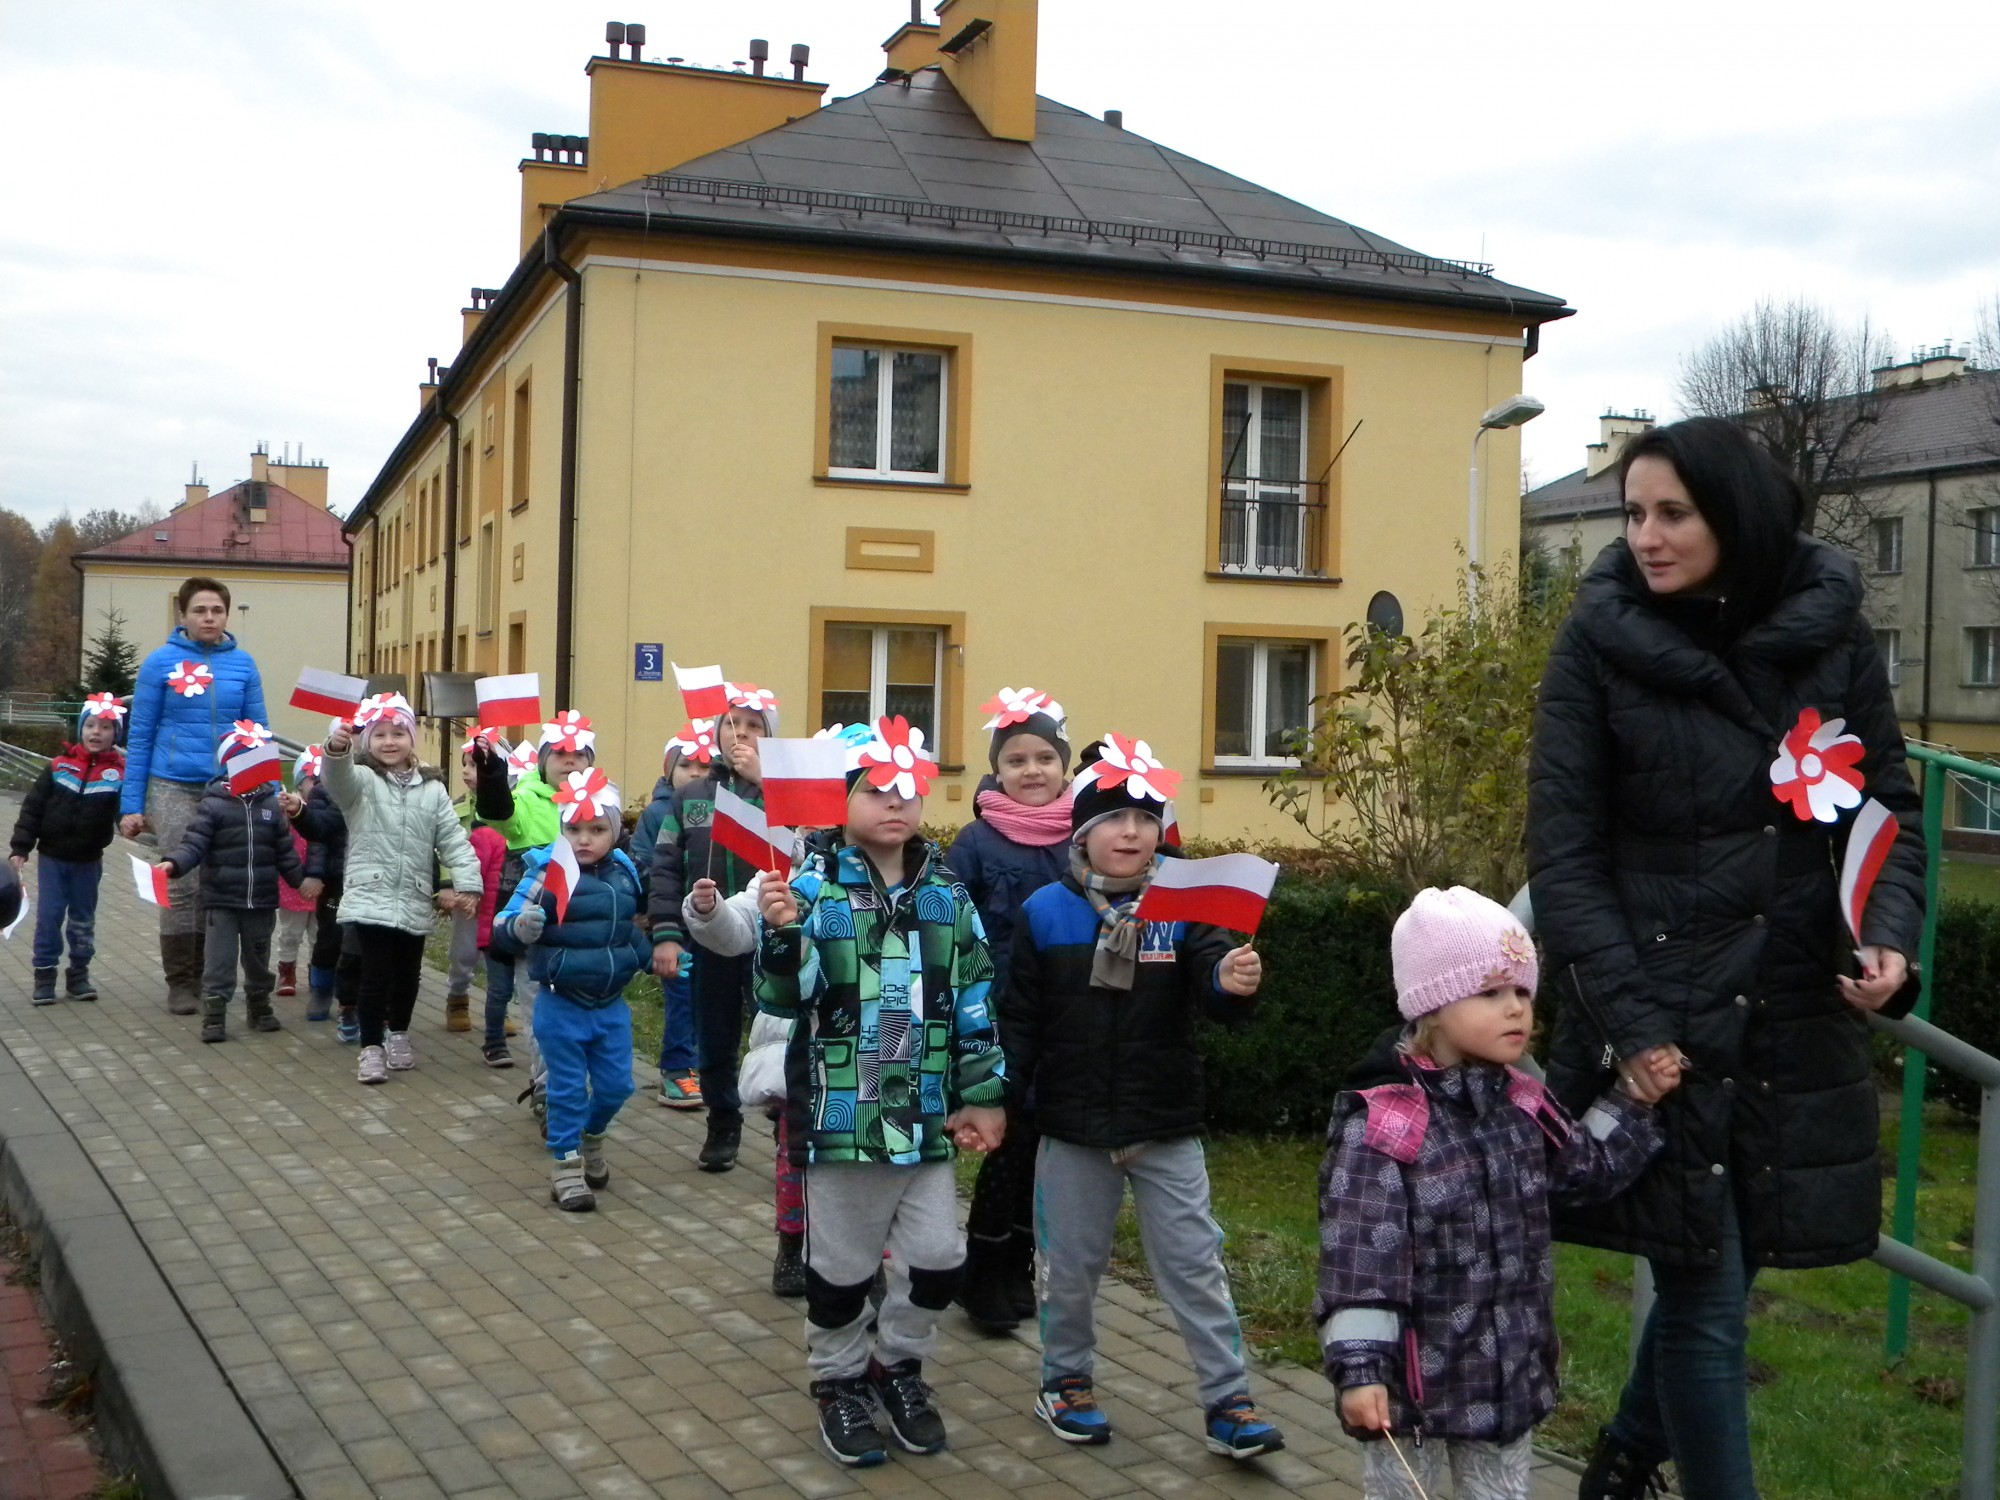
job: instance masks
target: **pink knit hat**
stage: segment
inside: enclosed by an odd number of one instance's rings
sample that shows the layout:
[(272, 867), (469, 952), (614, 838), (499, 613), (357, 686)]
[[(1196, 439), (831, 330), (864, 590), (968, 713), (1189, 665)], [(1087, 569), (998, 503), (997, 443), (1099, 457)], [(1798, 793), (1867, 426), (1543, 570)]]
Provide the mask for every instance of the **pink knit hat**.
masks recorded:
[(1421, 891), (1396, 923), (1391, 939), (1394, 977), (1401, 1014), (1412, 1021), (1457, 1001), (1501, 985), (1517, 984), (1534, 993), (1540, 972), (1534, 944), (1525, 928), (1504, 907), (1466, 887), (1432, 888)]

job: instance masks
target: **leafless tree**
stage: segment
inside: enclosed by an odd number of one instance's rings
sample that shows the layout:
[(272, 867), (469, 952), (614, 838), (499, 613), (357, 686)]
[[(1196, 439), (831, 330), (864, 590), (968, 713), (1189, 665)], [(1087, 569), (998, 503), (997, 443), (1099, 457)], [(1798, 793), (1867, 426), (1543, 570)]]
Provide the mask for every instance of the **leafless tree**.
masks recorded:
[(1848, 326), (1817, 303), (1766, 300), (1683, 360), (1678, 385), (1679, 403), (1688, 414), (1726, 417), (1747, 426), (1799, 482), (1809, 503), (1809, 526), (1814, 534), (1858, 554), (1867, 545), (1874, 510), (1861, 483), (1881, 402), (1873, 390), (1873, 370), (1888, 362), (1887, 344), (1866, 319)]

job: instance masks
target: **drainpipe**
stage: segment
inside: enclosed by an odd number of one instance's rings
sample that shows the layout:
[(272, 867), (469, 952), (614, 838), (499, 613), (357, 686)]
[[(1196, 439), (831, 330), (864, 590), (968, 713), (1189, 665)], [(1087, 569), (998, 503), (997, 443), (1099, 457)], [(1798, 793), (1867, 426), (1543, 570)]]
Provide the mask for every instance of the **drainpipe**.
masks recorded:
[(1931, 735), (1934, 606), (1937, 499), (1937, 477), (1934, 470), (1928, 477), (1925, 599), (1923, 630), (1923, 679), (1919, 721), (1919, 739), (1929, 742)]
[(567, 283), (565, 318), (557, 569), (557, 603), (553, 707), (559, 711), (571, 706), (572, 679), (574, 559), (582, 290), (581, 274), (557, 253), (552, 225), (544, 231), (544, 264)]
[(344, 634), (344, 646), (343, 665), (351, 675), (354, 660), (353, 651), (354, 598), (355, 582), (355, 540), (352, 534), (343, 533), (343, 541), (349, 551), (349, 564), (347, 580), (347, 605)]
[[(445, 407), (441, 389), (436, 397), (439, 413), (448, 431), (446, 475), (447, 502), (444, 517), (444, 598), (442, 614), (443, 646), (441, 657), (442, 672), (449, 673), (455, 671), (455, 585), (459, 530), (459, 452), (460, 430), (458, 419)], [(439, 731), (441, 737), (439, 765), (451, 770), (458, 762), (452, 754), (450, 721), (441, 721)]]

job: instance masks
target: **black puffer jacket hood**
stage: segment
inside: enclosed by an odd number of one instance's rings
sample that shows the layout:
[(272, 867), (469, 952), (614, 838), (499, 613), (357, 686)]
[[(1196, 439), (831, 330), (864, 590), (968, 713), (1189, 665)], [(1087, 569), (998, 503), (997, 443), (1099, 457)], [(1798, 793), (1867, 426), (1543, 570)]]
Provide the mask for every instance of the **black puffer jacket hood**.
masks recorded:
[[(1533, 908), (1546, 953), (1545, 994), (1558, 1005), (1548, 1080), (1561, 1102), (1579, 1115), (1610, 1079), (1607, 1060), (1673, 1042), (1693, 1066), (1660, 1111), (1669, 1145), (1637, 1187), (1612, 1203), (1559, 1218), (1563, 1237), (1690, 1265), (1717, 1260), (1725, 1193), (1735, 1193), (1748, 1246), (1759, 1264), (1796, 1267), (1842, 1263), (1871, 1253), (1879, 1219), (1876, 1104), (1866, 1023), (1839, 998), (1834, 976), (1854, 972), (1853, 943), (1838, 912), (1838, 867), (1855, 813), (1845, 809), (1834, 824), (1800, 820), (1773, 792), (1771, 770), (1783, 740), (1809, 708), (1862, 741), (1865, 791), (1895, 814), (1900, 832), (1866, 911), (1861, 939), (1915, 956), (1922, 925), (1924, 860), (1920, 812), (1886, 675), (1861, 608), (1863, 590), (1855, 562), (1822, 542), (1802, 538), (1790, 558), (1779, 603), (1731, 641), (1699, 601), (1655, 602), (1622, 540), (1596, 559), (1555, 642), (1541, 690), (1532, 755), (1528, 839)], [(1915, 984), (1892, 1003), (1891, 1014), (1908, 1009)]]

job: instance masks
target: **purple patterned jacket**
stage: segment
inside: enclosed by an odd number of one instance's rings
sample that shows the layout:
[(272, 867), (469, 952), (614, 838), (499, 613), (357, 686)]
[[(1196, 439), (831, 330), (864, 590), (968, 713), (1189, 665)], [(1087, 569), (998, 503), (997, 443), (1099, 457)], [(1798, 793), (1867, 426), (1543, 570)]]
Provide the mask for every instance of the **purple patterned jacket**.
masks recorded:
[(1338, 1097), (1320, 1178), (1321, 1258), (1316, 1306), (1327, 1376), (1340, 1388), (1381, 1383), (1389, 1389), (1392, 1428), (1446, 1439), (1512, 1442), (1544, 1419), (1556, 1404), (1558, 1345), (1554, 1330), (1549, 1200), (1582, 1203), (1610, 1198), (1636, 1180), (1663, 1143), (1653, 1112), (1614, 1091), (1605, 1094), (1575, 1123), (1534, 1079), (1517, 1070), (1477, 1063), (1445, 1069), (1395, 1052), (1393, 1031), (1379, 1040), (1362, 1072), (1385, 1081)]

